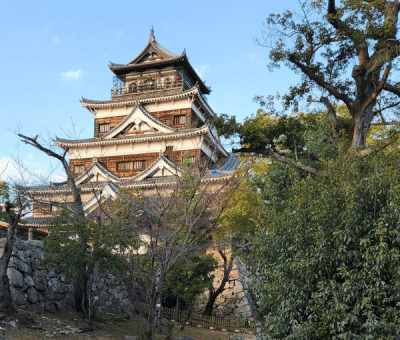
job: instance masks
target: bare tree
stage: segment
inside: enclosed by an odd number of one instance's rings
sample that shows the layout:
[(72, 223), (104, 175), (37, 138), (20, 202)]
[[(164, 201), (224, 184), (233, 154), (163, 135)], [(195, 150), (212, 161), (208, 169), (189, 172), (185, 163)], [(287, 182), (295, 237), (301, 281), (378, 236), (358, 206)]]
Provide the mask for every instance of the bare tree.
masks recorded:
[(146, 340), (152, 339), (153, 326), (157, 332), (161, 332), (161, 320), (159, 309), (161, 307), (163, 290), (166, 277), (172, 266), (178, 262), (181, 258), (198, 251), (201, 246), (206, 244), (208, 239), (217, 226), (218, 218), (232, 194), (237, 187), (239, 179), (232, 175), (216, 179), (206, 176), (206, 172), (195, 173), (186, 167), (181, 175), (171, 179), (166, 185), (156, 185), (152, 193), (139, 191), (133, 193), (127, 190), (121, 191), (115, 202), (114, 219), (123, 225), (133, 239), (137, 241), (136, 251), (131, 255), (142, 258), (144, 264), (142, 276), (147, 279), (150, 299), (149, 304), (149, 311), (145, 331)]

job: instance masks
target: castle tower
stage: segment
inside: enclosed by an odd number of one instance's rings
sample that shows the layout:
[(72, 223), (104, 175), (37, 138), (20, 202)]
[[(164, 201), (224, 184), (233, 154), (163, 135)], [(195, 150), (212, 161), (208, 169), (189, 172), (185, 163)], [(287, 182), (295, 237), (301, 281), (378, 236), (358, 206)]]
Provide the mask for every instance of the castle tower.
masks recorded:
[[(94, 138), (75, 140), (56, 138), (56, 145), (68, 151), (71, 171), (79, 188), (81, 189), (85, 212), (89, 213), (98, 207), (98, 193), (105, 199), (116, 196), (118, 187), (135, 188), (148, 188), (166, 184), (182, 171), (182, 163), (186, 156), (193, 169), (209, 172), (205, 180), (212, 181), (219, 181), (231, 176), (238, 161), (224, 149), (212, 124), (215, 114), (207, 102), (206, 96), (211, 92), (190, 64), (185, 51), (179, 55), (173, 54), (157, 42), (152, 28), (147, 44), (139, 54), (126, 64), (110, 63), (109, 68), (114, 74), (110, 100), (99, 101), (82, 98), (81, 103), (94, 117)], [(66, 181), (29, 189), (28, 194), (37, 198), (42, 197), (42, 203), (35, 206), (32, 217), (28, 218), (28, 227), (43, 227), (57, 214), (58, 208), (46, 203), (46, 197), (53, 199), (57, 196), (68, 196), (69, 189)]]

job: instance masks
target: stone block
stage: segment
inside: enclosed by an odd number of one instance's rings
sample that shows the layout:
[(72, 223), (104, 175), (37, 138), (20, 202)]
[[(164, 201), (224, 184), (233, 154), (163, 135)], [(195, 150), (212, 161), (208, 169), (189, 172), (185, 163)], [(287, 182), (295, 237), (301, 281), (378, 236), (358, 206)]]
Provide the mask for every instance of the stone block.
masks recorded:
[(75, 305), (75, 300), (73, 295), (69, 293), (67, 293), (64, 298), (67, 304), (71, 306), (72, 307), (76, 306)]
[(235, 313), (240, 313), (238, 314), (245, 313), (246, 313), (250, 311), (250, 307), (249, 305), (245, 305), (245, 306), (238, 307), (235, 309)]
[(62, 299), (62, 295), (61, 293), (49, 292), (47, 293), (46, 294), (46, 299), (49, 300), (54, 300), (58, 301)]
[(233, 289), (234, 293), (237, 294), (244, 291), (243, 290), (243, 289), (241, 285), (235, 285), (235, 287)]
[(18, 290), (11, 286), (10, 288), (11, 292), (11, 299), (14, 306), (18, 306), (27, 304), (28, 303), (27, 298), (25, 295)]
[(52, 302), (48, 301), (45, 301), (44, 306), (44, 310), (51, 313), (56, 313), (57, 311), (56, 307), (55, 306)]
[(41, 300), (42, 298), (41, 294), (38, 292), (32, 287), (30, 287), (29, 289), (28, 287), (27, 293), (28, 299), (31, 303), (35, 303)]
[(33, 287), (35, 284), (31, 276), (29, 275), (28, 275), (24, 277), (24, 281), (27, 286), (29, 287)]
[(48, 282), (48, 286), (50, 291), (54, 293), (59, 293), (64, 291), (64, 289), (62, 289), (59, 280), (57, 278), (53, 277)]
[(8, 268), (7, 273), (11, 284), (17, 287), (23, 287), (24, 283), (23, 276), (24, 275), (17, 270), (18, 269), (12, 268)]
[(33, 280), (35, 284), (35, 286), (34, 286), (38, 291), (42, 292), (46, 291), (47, 287), (47, 281), (44, 275), (44, 272), (42, 271), (35, 271), (33, 274)]

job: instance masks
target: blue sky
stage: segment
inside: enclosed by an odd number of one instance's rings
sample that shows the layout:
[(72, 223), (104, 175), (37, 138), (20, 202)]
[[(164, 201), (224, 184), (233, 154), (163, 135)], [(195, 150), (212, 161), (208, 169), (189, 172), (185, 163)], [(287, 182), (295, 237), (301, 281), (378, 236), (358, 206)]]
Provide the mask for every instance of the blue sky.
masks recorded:
[(182, 1), (35, 1), (1, 0), (0, 5), (0, 58), (1, 71), (0, 92), (1, 105), (0, 110), (1, 125), (0, 140), (0, 173), (10, 157), (19, 157), (30, 169), (45, 172), (49, 170), (47, 158), (28, 146), (20, 144), (16, 135), (11, 132), (19, 126), (22, 133), (33, 136), (37, 134), (44, 136), (49, 132), (54, 135), (63, 136), (63, 130), (70, 130), (72, 121), (83, 137), (93, 137), (93, 114), (80, 106), (79, 100), (82, 96), (89, 99), (109, 100), (113, 74), (108, 67), (108, 62), (126, 63), (139, 53), (146, 44), (151, 26), (154, 26), (156, 41), (178, 55), (185, 48), (191, 64), (214, 91), (207, 97), (215, 112), (236, 115), (240, 120), (256, 112), (258, 105), (251, 100), (256, 95), (273, 94), (277, 91), (283, 92), (294, 82), (293, 73), (284, 69), (270, 73), (267, 69), (269, 50), (255, 44), (254, 38), (261, 35), (262, 22), (271, 13), (279, 13), (297, 6), (296, 1)]

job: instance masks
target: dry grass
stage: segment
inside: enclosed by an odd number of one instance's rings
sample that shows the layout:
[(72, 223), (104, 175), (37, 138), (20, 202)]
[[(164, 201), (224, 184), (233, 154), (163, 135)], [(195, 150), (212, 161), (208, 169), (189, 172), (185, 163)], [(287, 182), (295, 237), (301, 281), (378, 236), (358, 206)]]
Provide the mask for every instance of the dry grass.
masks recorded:
[[(17, 328), (5, 327), (7, 330), (5, 336), (6, 340), (25, 340), (48, 339), (59, 339), (64, 338), (67, 336), (53, 333), (72, 329), (65, 324), (71, 322), (76, 323), (77, 328), (87, 327), (81, 315), (75, 312), (65, 312), (56, 314), (46, 314), (41, 316), (31, 313), (35, 320), (37, 326), (44, 330), (32, 330), (19, 326), (17, 321)], [(124, 339), (125, 335), (137, 335), (139, 340), (143, 333), (144, 323), (140, 317), (131, 317), (129, 320), (102, 315), (100, 320), (96, 321), (94, 325), (95, 330), (91, 332), (80, 334), (72, 334), (68, 335), (68, 339), (79, 340), (86, 339), (111, 340), (113, 339), (120, 340)], [(180, 331), (178, 325), (173, 330), (173, 335), (178, 335), (190, 337), (196, 340), (228, 340), (227, 333), (214, 330), (210, 330), (199, 328), (187, 327), (182, 331)], [(156, 334), (153, 340), (164, 340), (167, 334)], [(254, 339), (253, 335), (246, 335), (246, 339)], [(164, 326), (164, 331), (166, 330), (166, 326)]]

